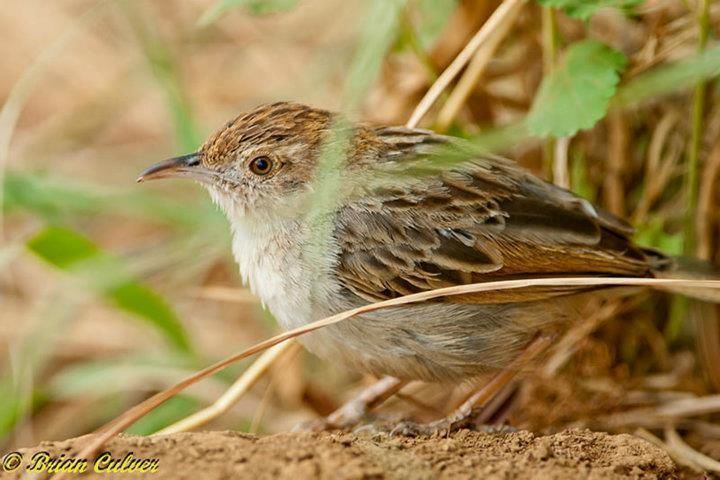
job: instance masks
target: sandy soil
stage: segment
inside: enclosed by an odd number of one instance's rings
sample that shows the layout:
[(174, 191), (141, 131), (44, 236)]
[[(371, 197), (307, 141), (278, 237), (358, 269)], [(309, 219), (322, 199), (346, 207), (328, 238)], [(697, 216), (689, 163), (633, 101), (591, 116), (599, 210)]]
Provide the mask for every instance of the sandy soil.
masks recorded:
[[(494, 434), (460, 431), (447, 438), (411, 438), (385, 435), (326, 433), (288, 433), (259, 437), (233, 432), (202, 432), (153, 437), (121, 436), (106, 446), (116, 459), (130, 452), (136, 457), (159, 459), (157, 472), (149, 474), (119, 475), (125, 478), (150, 478), (157, 480), (248, 478), (259, 479), (465, 479), (475, 478), (494, 479), (559, 479), (578, 478), (601, 479), (654, 479), (675, 478), (677, 471), (673, 462), (663, 451), (641, 439), (628, 435), (611, 435), (583, 430), (570, 430), (550, 436), (536, 436), (529, 432)], [(44, 443), (37, 447), (20, 451), (26, 462), (37, 450), (47, 450), (52, 455), (68, 454), (82, 439), (71, 440)], [(3, 480), (21, 478), (20, 470), (0, 475)], [(95, 473), (81, 478), (102, 478)]]

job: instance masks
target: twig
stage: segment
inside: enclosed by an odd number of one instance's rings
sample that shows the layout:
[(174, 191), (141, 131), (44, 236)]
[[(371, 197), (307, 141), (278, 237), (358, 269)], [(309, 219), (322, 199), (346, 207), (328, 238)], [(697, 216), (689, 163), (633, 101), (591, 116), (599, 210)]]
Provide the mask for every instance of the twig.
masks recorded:
[(616, 315), (620, 310), (622, 303), (618, 301), (607, 304), (596, 311), (590, 318), (586, 318), (584, 322), (579, 322), (576, 327), (570, 330), (564, 335), (553, 349), (553, 354), (544, 364), (540, 374), (545, 377), (550, 377), (556, 373), (579, 348), (582, 340), (595, 330), (600, 324), (612, 316)]
[(688, 445), (678, 434), (674, 428), (666, 427), (665, 432), (665, 438), (668, 446), (674, 451), (681, 455), (690, 462), (700, 467), (702, 470), (716, 472), (720, 472), (720, 462), (717, 461), (699, 452)]
[(556, 185), (568, 189), (570, 188), (569, 167), (568, 154), (571, 137), (565, 136), (557, 139), (555, 144), (554, 151), (553, 174), (553, 181)]
[(493, 25), (493, 30), (488, 33), (487, 40), (478, 47), (470, 63), (445, 103), (438, 115), (435, 129), (440, 132), (445, 132), (455, 118), (480, 78), (501, 42), (506, 36), (518, 15), (523, 5), (523, 1), (518, 1), (510, 5), (506, 14), (498, 22)]
[[(684, 249), (687, 254), (695, 253), (696, 234), (695, 227), (697, 221), (698, 207), (698, 196), (700, 168), (699, 164), (700, 152), (702, 145), (704, 108), (706, 81), (700, 81), (696, 84), (693, 96), (692, 131), (688, 155), (686, 185), (686, 221)], [(701, 53), (705, 48), (709, 34), (709, 0), (698, 0), (698, 16), (697, 20), (699, 32), (698, 49)]]
[(668, 153), (663, 161), (662, 156), (668, 138), (679, 117), (674, 110), (670, 110), (660, 120), (652, 133), (645, 166), (645, 187), (633, 215), (633, 223), (638, 224), (644, 223), (647, 214), (655, 201), (663, 192), (671, 177), (676, 165), (676, 155)]
[(162, 435), (192, 430), (214, 419), (228, 411), (239, 399), (243, 395), (256, 384), (259, 379), (263, 376), (277, 359), (284, 355), (293, 353), (299, 349), (297, 342), (289, 341), (272, 347), (262, 354), (235, 382), (218, 400), (209, 407), (199, 411), (155, 433), (154, 435)]
[(612, 109), (608, 115), (609, 129), (609, 137), (610, 149), (607, 161), (607, 172), (603, 183), (603, 187), (608, 209), (612, 213), (622, 217), (625, 213), (625, 194), (623, 184), (623, 174), (625, 169), (628, 141), (627, 128), (623, 112), (618, 109)]
[(654, 412), (658, 415), (667, 418), (678, 418), (697, 415), (703, 415), (720, 411), (720, 395), (711, 395), (703, 397), (677, 400), (658, 407)]
[(696, 218), (697, 240), (697, 246), (696, 251), (699, 258), (710, 261), (713, 254), (713, 237), (712, 230), (716, 222), (714, 218), (715, 209), (713, 207), (717, 191), (717, 184), (720, 179), (720, 140), (715, 145), (708, 158), (704, 173), (700, 182), (698, 200), (698, 207)]
[(507, 15), (511, 14), (516, 4), (523, 3), (527, 0), (507, 0), (498, 7), (447, 68), (442, 73), (433, 84), (419, 103), (407, 123), (407, 126), (412, 128), (418, 125), (419, 123), (442, 93), (448, 86), (472, 57), (481, 44), (487, 41), (496, 28), (496, 25), (502, 22)]

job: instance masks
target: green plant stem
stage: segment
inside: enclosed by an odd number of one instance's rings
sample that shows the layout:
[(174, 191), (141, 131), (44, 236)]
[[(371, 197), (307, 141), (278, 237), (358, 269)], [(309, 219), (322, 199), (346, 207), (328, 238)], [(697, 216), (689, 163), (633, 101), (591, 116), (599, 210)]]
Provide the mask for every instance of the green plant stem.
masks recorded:
[[(693, 254), (695, 250), (696, 238), (695, 223), (697, 214), (700, 164), (699, 160), (703, 134), (704, 105), (705, 101), (706, 81), (702, 80), (696, 84), (693, 95), (692, 130), (688, 154), (686, 182), (686, 197), (687, 207), (685, 221), (685, 230), (684, 253)], [(699, 4), (698, 20), (699, 34), (698, 51), (703, 52), (707, 44), (709, 33), (709, 0), (701, 0)]]
[[(549, 7), (542, 7), (542, 38), (543, 60), (543, 72), (546, 77), (553, 70), (557, 58), (558, 38), (556, 17), (554, 9)], [(553, 172), (553, 165), (555, 153), (555, 143), (554, 139), (548, 139), (544, 142), (543, 149), (543, 170), (547, 178), (552, 180)]]

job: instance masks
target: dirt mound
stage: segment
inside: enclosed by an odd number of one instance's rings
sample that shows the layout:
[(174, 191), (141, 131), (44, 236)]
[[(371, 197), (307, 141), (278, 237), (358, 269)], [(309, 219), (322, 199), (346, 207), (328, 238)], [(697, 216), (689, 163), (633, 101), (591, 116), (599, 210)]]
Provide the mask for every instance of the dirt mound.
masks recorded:
[[(132, 477), (158, 480), (247, 478), (259, 479), (355, 479), (376, 478), (399, 479), (469, 478), (560, 479), (574, 478), (613, 479), (636, 478), (640, 479), (673, 478), (676, 473), (675, 465), (666, 453), (641, 439), (628, 435), (611, 435), (583, 430), (569, 430), (552, 436), (537, 436), (528, 432), (495, 434), (460, 431), (446, 438), (412, 438), (384, 435), (329, 433), (286, 433), (263, 437), (257, 437), (234, 432), (201, 432), (152, 437), (122, 436), (113, 440), (107, 447), (113, 458), (121, 459), (130, 452), (136, 458), (159, 458), (156, 473), (133, 473)], [(67, 455), (79, 442), (79, 438), (57, 442), (46, 442), (34, 448), (20, 450), (25, 466), (35, 452), (46, 450), (52, 456)], [(20, 478), (24, 467), (2, 475), (3, 479)], [(84, 478), (101, 478), (100, 474), (92, 473)]]

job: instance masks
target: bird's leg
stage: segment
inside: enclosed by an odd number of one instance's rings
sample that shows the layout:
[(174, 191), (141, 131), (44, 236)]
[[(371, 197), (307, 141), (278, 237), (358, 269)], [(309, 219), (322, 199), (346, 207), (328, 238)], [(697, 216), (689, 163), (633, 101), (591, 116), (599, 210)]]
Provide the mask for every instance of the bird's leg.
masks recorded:
[(415, 424), (407, 422), (403, 422), (395, 427), (391, 432), (407, 435), (431, 435), (444, 432), (450, 432), (466, 427), (474, 427), (484, 424), (492, 418), (498, 409), (502, 409), (503, 405), (512, 391), (512, 383), (523, 368), (547, 348), (551, 342), (550, 337), (539, 336), (530, 342), (515, 360), (507, 367), (498, 373), (486, 384), (472, 394), (457, 408), (445, 418), (426, 424)]
[(358, 395), (343, 405), (325, 418), (318, 421), (312, 421), (299, 425), (295, 430), (321, 430), (344, 429), (351, 427), (359, 423), (368, 412), (382, 403), (403, 388), (408, 382), (389, 376), (385, 376), (365, 389)]

